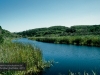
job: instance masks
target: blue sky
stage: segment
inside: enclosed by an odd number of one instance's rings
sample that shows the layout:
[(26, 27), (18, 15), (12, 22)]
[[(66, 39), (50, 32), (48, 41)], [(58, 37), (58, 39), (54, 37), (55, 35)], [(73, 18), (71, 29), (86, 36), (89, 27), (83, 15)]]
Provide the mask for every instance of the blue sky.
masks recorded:
[(58, 25), (65, 26), (69, 27), (75, 25), (95, 25), (100, 24), (100, 0), (0, 0), (0, 24), (2, 27), (2, 28), (7, 30), (11, 32), (17, 32), (26, 30), (31, 29), (44, 27), (48, 27)]

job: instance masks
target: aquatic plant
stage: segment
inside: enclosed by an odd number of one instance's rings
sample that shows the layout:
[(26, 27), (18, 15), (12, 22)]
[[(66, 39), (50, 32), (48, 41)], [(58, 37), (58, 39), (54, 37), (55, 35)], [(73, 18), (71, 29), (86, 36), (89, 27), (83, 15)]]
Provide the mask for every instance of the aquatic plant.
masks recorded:
[(94, 35), (96, 36), (92, 35), (82, 35), (80, 36), (70, 36), (56, 37), (30, 37), (29, 39), (43, 42), (54, 43), (67, 44), (81, 45), (94, 46), (100, 46), (100, 35)]
[(42, 59), (42, 54), (40, 49), (32, 46), (29, 44), (15, 43), (10, 42), (11, 40), (9, 42), (9, 39), (5, 39), (7, 40), (2, 44), (0, 46), (0, 62), (5, 63), (26, 63), (26, 70), (24, 71), (1, 71), (0, 74), (3, 75), (24, 75), (35, 74), (33, 75), (38, 74), (42, 71), (47, 67), (50, 67), (50, 63), (47, 62)]
[[(81, 72), (74, 73), (69, 70), (68, 73), (68, 75), (83, 75)], [(84, 70), (84, 75), (97, 75), (93, 70), (92, 73), (93, 74), (90, 74), (85, 71)], [(58, 73), (60, 74), (58, 75), (66, 75), (64, 74)]]

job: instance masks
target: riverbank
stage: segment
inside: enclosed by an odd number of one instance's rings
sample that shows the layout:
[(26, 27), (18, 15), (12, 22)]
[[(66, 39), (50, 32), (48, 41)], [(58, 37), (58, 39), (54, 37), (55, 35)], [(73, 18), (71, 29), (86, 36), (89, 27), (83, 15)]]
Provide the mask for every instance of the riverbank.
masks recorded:
[(5, 72), (0, 71), (0, 75), (27, 75), (32, 74), (36, 75), (42, 72), (46, 67), (50, 67), (50, 63), (48, 63), (42, 59), (42, 54), (40, 49), (32, 46), (29, 44), (16, 43), (12, 43), (11, 40), (12, 39), (5, 39), (3, 43), (1, 44), (0, 45), (0, 62), (5, 63), (25, 63), (26, 65), (26, 70), (24, 71), (3, 71)]
[(80, 45), (92, 46), (96, 46), (100, 47), (100, 35), (81, 35), (79, 36), (70, 36), (56, 37), (29, 37), (29, 39), (43, 42), (53, 43), (66, 44)]

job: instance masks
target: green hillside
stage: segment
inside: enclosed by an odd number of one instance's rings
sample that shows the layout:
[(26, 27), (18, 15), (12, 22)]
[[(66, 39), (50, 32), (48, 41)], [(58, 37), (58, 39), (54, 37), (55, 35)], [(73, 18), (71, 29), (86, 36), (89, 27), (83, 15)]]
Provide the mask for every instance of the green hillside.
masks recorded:
[(3, 41), (7, 38), (13, 38), (18, 36), (19, 35), (9, 32), (8, 30), (2, 29), (1, 25), (0, 27), (0, 44), (4, 42)]
[(9, 37), (16, 37), (17, 35), (13, 33), (10, 32), (10, 31), (3, 29), (0, 25), (0, 36), (3, 36), (4, 38)]
[(24, 37), (34, 37), (47, 36), (61, 36), (74, 35), (99, 35), (100, 33), (100, 25), (90, 25), (92, 26), (88, 25), (78, 25), (76, 26), (67, 27), (63, 26), (54, 26), (46, 28), (39, 28), (27, 30), (22, 32), (18, 32), (17, 34)]

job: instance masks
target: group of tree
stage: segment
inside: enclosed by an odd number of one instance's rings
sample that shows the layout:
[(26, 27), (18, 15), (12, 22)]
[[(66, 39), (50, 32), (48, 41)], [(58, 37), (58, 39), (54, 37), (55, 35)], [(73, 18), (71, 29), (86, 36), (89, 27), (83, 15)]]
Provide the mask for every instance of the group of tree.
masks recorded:
[(2, 34), (2, 27), (0, 25), (0, 44), (3, 43), (4, 40)]
[(8, 31), (9, 30), (2, 29), (1, 25), (0, 27), (0, 44), (3, 43), (5, 38), (10, 38), (18, 36), (18, 35), (15, 34)]
[(47, 36), (61, 36), (74, 35), (99, 35), (100, 33), (100, 25), (79, 25), (75, 26), (68, 27), (62, 26), (54, 26), (46, 28), (40, 28), (32, 29), (20, 32), (15, 33), (19, 35), (19, 36), (26, 37), (34, 37)]

